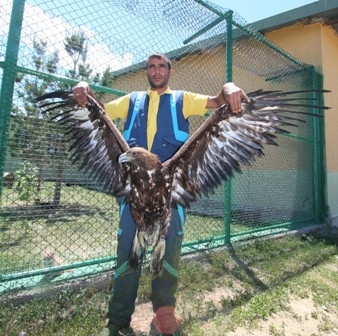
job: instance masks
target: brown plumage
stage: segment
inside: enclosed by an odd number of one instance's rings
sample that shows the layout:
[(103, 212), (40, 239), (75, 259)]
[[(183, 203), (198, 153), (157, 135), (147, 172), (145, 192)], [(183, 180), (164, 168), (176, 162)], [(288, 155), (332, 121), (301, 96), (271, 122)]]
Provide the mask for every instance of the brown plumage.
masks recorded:
[(119, 156), (119, 164), (129, 165), (129, 191), (127, 199), (131, 206), (131, 213), (137, 226), (137, 230), (130, 253), (130, 265), (134, 268), (138, 267), (139, 259), (139, 255), (144, 256), (147, 246), (151, 246), (153, 249), (151, 263), (151, 269), (155, 277), (160, 272), (162, 264), (162, 260), (165, 250), (165, 239), (171, 216), (171, 176), (166, 173), (158, 157), (145, 149), (138, 147), (134, 147)]
[(136, 268), (139, 262), (139, 249), (146, 251), (147, 246), (153, 247), (151, 262), (151, 269), (155, 277), (161, 272), (162, 260), (165, 250), (165, 239), (171, 216), (171, 203), (177, 203), (186, 207), (200, 195), (207, 195), (212, 192), (224, 181), (232, 177), (235, 172), (241, 172), (241, 165), (250, 165), (258, 157), (263, 155), (263, 145), (276, 145), (274, 139), (278, 133), (289, 133), (286, 129), (291, 126), (296, 127), (298, 122), (304, 122), (298, 117), (304, 114), (320, 117), (320, 114), (311, 114), (310, 109), (322, 110), (329, 108), (316, 104), (313, 96), (328, 91), (324, 90), (315, 90), (284, 92), (258, 90), (249, 94), (250, 103), (243, 102), (241, 113), (234, 114), (228, 105), (224, 105), (212, 113), (201, 126), (177, 152), (174, 156), (162, 164), (157, 156), (142, 148), (136, 147), (130, 148), (114, 124), (107, 116), (100, 104), (94, 99), (88, 96), (88, 102), (85, 108), (79, 106), (71, 93), (62, 91), (53, 92), (38, 98), (38, 102), (56, 98), (60, 100), (46, 103), (40, 106), (49, 112), (55, 111), (55, 119), (68, 125), (68, 131), (71, 137), (72, 160), (81, 162), (80, 169), (87, 172), (113, 194), (118, 197), (123, 195), (130, 204), (132, 215), (137, 226), (137, 230), (130, 255), (130, 265)]

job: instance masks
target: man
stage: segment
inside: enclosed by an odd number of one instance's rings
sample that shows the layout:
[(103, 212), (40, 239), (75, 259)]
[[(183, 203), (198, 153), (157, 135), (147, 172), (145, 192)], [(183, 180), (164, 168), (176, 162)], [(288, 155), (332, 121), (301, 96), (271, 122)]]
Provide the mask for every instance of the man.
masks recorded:
[[(150, 88), (144, 92), (134, 92), (104, 105), (106, 112), (112, 119), (119, 118), (126, 119), (124, 135), (130, 146), (141, 146), (158, 155), (162, 162), (170, 158), (187, 139), (189, 132), (189, 126), (188, 117), (195, 115), (203, 115), (208, 108), (217, 108), (228, 102), (233, 112), (241, 112), (241, 100), (244, 99), (249, 102), (247, 95), (233, 83), (226, 83), (217, 96), (209, 96), (180, 91), (172, 91), (168, 86), (169, 80), (173, 73), (171, 62), (165, 55), (157, 54), (151, 54), (148, 59), (146, 65), (146, 73)], [(99, 335), (124, 335), (128, 335), (128, 330), (134, 310), (141, 271), (141, 267), (134, 271), (128, 269), (128, 258), (135, 232), (135, 224), (131, 216), (128, 204), (120, 199), (120, 227), (118, 233), (117, 262), (117, 268), (114, 274), (114, 286), (109, 305), (108, 317), (109, 321), (107, 327)], [(151, 335), (174, 335), (180, 326), (180, 322), (175, 316), (175, 294), (178, 282), (177, 276), (183, 236), (183, 226), (186, 214), (185, 210), (178, 205), (173, 208), (172, 217), (166, 239), (166, 250), (163, 260), (163, 270), (162, 275), (152, 280), (152, 302), (155, 315), (151, 324)], [(81, 82), (72, 90), (79, 104), (86, 105), (87, 95), (95, 96), (86, 82)]]

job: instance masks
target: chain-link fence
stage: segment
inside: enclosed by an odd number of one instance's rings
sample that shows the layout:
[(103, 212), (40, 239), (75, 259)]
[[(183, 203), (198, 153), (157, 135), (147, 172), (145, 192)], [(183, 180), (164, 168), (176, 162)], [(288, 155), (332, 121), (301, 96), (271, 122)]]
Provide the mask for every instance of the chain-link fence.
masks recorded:
[[(103, 102), (135, 90), (145, 90), (148, 86), (144, 69), (146, 57), (153, 52), (166, 53), (173, 61), (174, 74), (170, 84), (171, 88), (213, 95), (217, 94), (224, 82), (232, 80), (247, 92), (261, 88), (271, 90), (287, 90), (317, 88), (317, 79), (313, 69), (283, 52), (255, 32), (235, 13), (200, 0), (118, 0), (100, 1), (84, 0), (71, 2), (47, 0), (4, 0), (0, 8), (1, 145), (0, 149), (1, 191), (0, 230), (0, 292), (103, 272), (114, 267), (118, 219), (118, 210), (114, 198), (103, 191), (102, 187), (85, 175), (78, 172), (76, 165), (69, 164), (67, 144), (61, 135), (63, 131), (54, 127), (34, 104), (33, 99), (46, 92), (60, 88), (69, 89), (80, 80), (87, 80)], [(322, 139), (320, 122), (309, 118), (306, 124), (301, 124), (288, 136), (280, 136), (278, 140), (279, 147), (266, 148), (265, 156), (210, 197), (193, 203), (185, 227), (184, 254), (225, 245), (234, 240), (288, 230), (299, 225), (318, 223), (323, 215), (323, 198), (321, 156)], [(202, 122), (202, 118), (191, 119), (192, 132)]]

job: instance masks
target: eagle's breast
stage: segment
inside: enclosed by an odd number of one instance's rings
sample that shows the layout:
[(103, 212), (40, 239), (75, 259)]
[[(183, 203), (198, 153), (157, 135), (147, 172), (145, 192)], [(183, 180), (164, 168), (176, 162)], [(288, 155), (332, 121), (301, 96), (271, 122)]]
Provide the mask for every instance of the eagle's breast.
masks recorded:
[(134, 147), (120, 157), (119, 162), (129, 164), (130, 186), (130, 201), (132, 214), (139, 230), (146, 230), (152, 226), (163, 225), (167, 220), (165, 219), (170, 217), (171, 197), (171, 177), (167, 170), (163, 168), (162, 164), (157, 156), (141, 148)]

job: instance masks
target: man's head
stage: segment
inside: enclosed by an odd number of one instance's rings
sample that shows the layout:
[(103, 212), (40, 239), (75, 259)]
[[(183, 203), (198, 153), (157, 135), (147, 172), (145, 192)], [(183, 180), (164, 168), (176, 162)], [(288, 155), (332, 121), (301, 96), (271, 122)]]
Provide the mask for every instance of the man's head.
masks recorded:
[(168, 85), (169, 79), (173, 72), (171, 62), (169, 58), (164, 55), (160, 54), (151, 54), (148, 58), (146, 65), (147, 78), (152, 89), (157, 90), (159, 93), (164, 92)]

